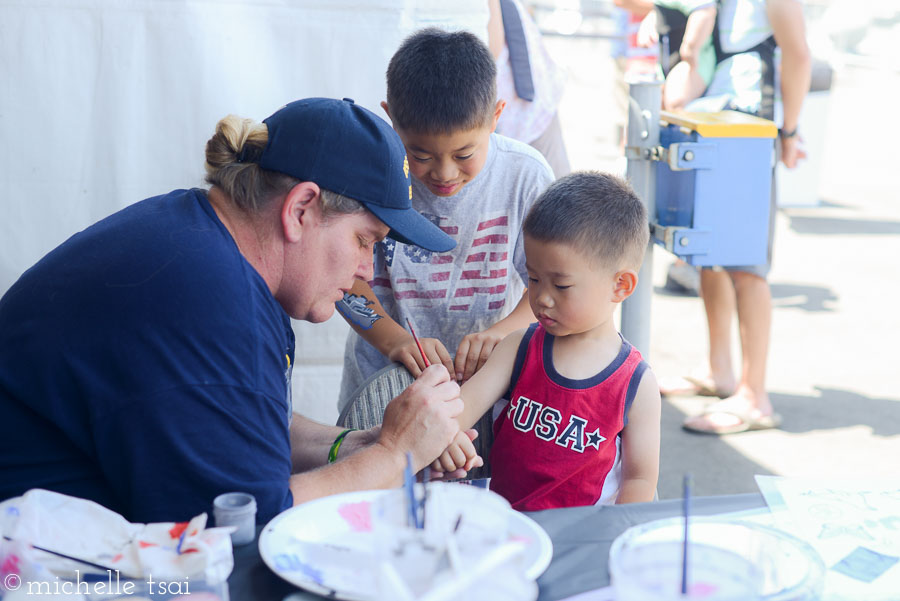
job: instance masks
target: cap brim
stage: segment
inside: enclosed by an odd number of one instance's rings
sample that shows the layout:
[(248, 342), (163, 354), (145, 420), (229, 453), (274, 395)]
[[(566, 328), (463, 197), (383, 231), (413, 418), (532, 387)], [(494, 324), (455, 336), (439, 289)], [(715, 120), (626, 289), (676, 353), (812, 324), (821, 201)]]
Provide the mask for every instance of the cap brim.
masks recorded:
[(457, 242), (414, 209), (393, 209), (364, 203), (367, 209), (392, 229), (387, 236), (400, 242), (418, 246), (433, 252), (446, 252), (455, 248)]

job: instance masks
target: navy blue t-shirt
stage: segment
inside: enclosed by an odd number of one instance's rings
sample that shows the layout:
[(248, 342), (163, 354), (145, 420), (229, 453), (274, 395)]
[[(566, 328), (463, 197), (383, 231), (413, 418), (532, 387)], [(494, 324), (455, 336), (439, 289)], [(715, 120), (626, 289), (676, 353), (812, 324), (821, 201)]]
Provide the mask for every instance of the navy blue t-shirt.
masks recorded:
[(266, 521), (293, 503), (288, 485), (291, 469), (289, 427), (291, 411), (290, 378), (295, 343), (289, 319), (254, 268), (245, 260), (201, 190), (180, 190), (136, 203), (71, 237), (23, 274), (0, 301), (0, 500), (39, 487), (94, 500), (137, 522), (184, 520), (211, 509), (212, 498), (223, 492), (244, 491), (256, 496), (259, 522)]

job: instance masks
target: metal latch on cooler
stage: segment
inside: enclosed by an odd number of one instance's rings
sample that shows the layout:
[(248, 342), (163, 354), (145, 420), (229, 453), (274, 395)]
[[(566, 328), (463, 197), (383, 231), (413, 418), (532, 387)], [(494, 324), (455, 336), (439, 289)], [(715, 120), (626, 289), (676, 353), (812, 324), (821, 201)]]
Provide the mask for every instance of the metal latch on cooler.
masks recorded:
[(627, 159), (657, 161), (665, 162), (672, 171), (682, 171), (696, 169), (713, 169), (717, 163), (716, 145), (710, 143), (682, 142), (672, 144), (667, 147), (661, 146), (648, 147), (630, 146), (625, 148), (625, 155)]
[(678, 226), (664, 226), (657, 223), (651, 223), (651, 236), (669, 251), (680, 256), (709, 254), (712, 236), (711, 232)]

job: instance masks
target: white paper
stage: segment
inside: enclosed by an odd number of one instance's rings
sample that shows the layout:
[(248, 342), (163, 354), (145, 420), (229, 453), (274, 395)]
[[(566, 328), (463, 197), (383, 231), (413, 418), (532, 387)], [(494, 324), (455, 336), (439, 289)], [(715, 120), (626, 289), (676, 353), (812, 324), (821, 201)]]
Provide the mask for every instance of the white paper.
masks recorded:
[(821, 556), (826, 566), (824, 601), (896, 601), (900, 595), (900, 481), (845, 481), (757, 476), (757, 483), (773, 512), (776, 526), (810, 543)]
[(233, 559), (230, 533), (234, 528), (206, 528), (207, 515), (203, 513), (186, 523), (133, 524), (120, 515), (94, 502), (40, 489), (32, 489), (22, 496), (5, 501), (0, 507), (3, 515), (14, 516), (2, 534), (19, 543), (36, 547), (31, 558), (55, 576), (76, 580), (89, 573), (98, 574), (103, 570), (49, 553), (40, 551), (38, 547), (108, 568), (112, 573), (112, 578), (148, 579), (189, 582), (191, 577), (215, 584), (225, 581), (233, 568)]

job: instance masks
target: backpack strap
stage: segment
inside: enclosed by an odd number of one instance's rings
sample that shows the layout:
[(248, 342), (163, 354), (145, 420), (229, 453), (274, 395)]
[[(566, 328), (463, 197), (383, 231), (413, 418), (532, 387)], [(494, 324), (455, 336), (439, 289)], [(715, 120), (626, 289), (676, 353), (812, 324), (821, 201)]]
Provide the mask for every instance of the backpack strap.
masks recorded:
[(715, 51), (717, 66), (724, 61), (738, 54), (757, 53), (760, 57), (762, 64), (762, 85), (760, 110), (754, 115), (774, 121), (775, 105), (775, 50), (777, 46), (773, 35), (751, 48), (738, 52), (727, 53), (723, 50), (721, 42), (721, 33), (719, 25), (719, 18), (722, 8), (723, 0), (716, 0), (717, 14), (713, 31), (713, 43)]

